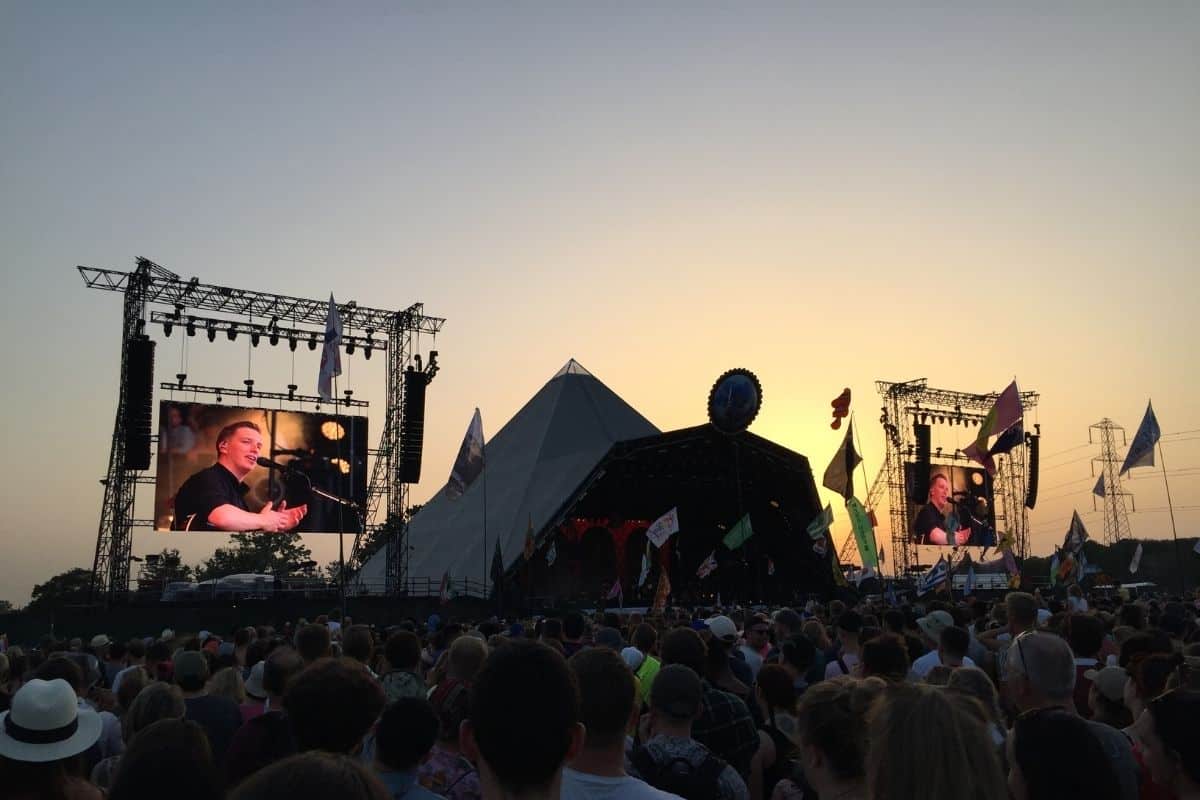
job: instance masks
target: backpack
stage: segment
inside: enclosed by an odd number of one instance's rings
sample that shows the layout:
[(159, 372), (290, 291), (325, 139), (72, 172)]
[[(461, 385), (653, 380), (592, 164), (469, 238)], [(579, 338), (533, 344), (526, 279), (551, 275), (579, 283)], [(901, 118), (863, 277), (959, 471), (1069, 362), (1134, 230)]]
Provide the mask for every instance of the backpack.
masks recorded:
[(659, 764), (645, 746), (639, 746), (631, 755), (631, 761), (642, 780), (658, 789), (675, 794), (687, 800), (718, 800), (720, 793), (719, 779), (726, 766), (726, 762), (711, 753), (706, 753), (704, 760), (695, 767), (687, 758), (676, 757), (664, 763)]

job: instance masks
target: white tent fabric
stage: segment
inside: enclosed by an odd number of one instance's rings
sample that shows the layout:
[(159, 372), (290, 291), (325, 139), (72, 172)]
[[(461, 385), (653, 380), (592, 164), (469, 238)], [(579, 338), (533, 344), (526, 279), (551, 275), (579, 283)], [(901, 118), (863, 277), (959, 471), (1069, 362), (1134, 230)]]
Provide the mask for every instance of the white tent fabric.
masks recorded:
[[(616, 442), (660, 434), (659, 430), (572, 358), (485, 445), (485, 468), (461, 497), (451, 499), (443, 488), (414, 516), (409, 527), (410, 560), (409, 576), (438, 582), (446, 571), (456, 580), (468, 578), (481, 583), (488, 576), (497, 537), (506, 569), (522, 555), (527, 528), (531, 524), (535, 533), (541, 531)], [(379, 551), (361, 568), (361, 585), (381, 592), (385, 576), (385, 550)], [(483, 519), (485, 490), (487, 520), (485, 545)]]

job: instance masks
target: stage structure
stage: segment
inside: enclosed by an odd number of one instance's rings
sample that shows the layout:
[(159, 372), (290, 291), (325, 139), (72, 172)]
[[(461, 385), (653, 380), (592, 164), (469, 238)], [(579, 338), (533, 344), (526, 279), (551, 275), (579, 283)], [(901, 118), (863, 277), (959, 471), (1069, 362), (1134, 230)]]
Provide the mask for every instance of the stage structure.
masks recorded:
[[(78, 266), (86, 287), (125, 294), (122, 319), (120, 388), (92, 573), (91, 598), (108, 602), (128, 591), (133, 527), (153, 527), (153, 519), (134, 518), (136, 486), (156, 482), (148, 473), (153, 371), (153, 342), (147, 334), (147, 322), (162, 326), (164, 335), (195, 336), (199, 330), (211, 342), (222, 332), (232, 341), (241, 333), (256, 347), (264, 337), (271, 346), (285, 341), (293, 352), (302, 341), (312, 351), (323, 342), (329, 300), (300, 298), (201, 283), (197, 277), (186, 280), (148, 259), (138, 258), (133, 272)], [(415, 350), (420, 333), (436, 336), (446, 321), (426, 315), (420, 303), (398, 311), (362, 307), (353, 301), (337, 306), (344, 326), (343, 347), (348, 355), (361, 348), (366, 359), (375, 351), (386, 351), (387, 378), (385, 424), (378, 449), (369, 452), (375, 459), (368, 487), (366, 517), (368, 530), (380, 528), (388, 518), (404, 519), (407, 506), (413, 448), (419, 457), (425, 386), (438, 371), (435, 349), (424, 366)], [(289, 383), (286, 392), (261, 391), (248, 376), (242, 388), (194, 385), (182, 371), (173, 382), (161, 382), (159, 389), (234, 398), (251, 398), (289, 404), (321, 404), (321, 397), (297, 394), (298, 386)], [(387, 541), (386, 591), (398, 595), (405, 583), (406, 526)], [(337, 408), (366, 408), (369, 403), (354, 399), (348, 389), (337, 401)], [(409, 392), (419, 396), (421, 419), (405, 415)], [(221, 317), (200, 316), (193, 312), (217, 312)], [(152, 305), (167, 308), (169, 312), (152, 311)], [(378, 520), (381, 504), (386, 518)], [(358, 554), (357, 538), (351, 560)], [(350, 328), (365, 335), (351, 335)]]
[[(886, 456), (883, 468), (890, 509), (892, 573), (901, 577), (920, 564), (917, 545), (910, 535), (910, 524), (925, 498), (914, 498), (905, 476), (923, 455), (926, 462), (966, 467), (978, 465), (957, 449), (951, 451), (940, 446), (932, 453), (927, 432), (923, 443), (919, 440), (917, 428), (927, 426), (960, 426), (977, 429), (997, 401), (998, 393), (978, 394), (929, 387), (925, 378), (902, 382), (877, 381), (877, 389), (883, 401), (880, 420), (885, 436)], [(1040, 426), (1034, 425), (1034, 433), (1026, 431), (1023, 445), (996, 457), (997, 471), (993, 481), (996, 536), (1011, 534), (1015, 540), (1014, 552), (1020, 559), (1028, 556), (1028, 510), (1036, 500), (1037, 468), (1035, 452)], [(1027, 415), (1037, 405), (1039, 394), (1022, 390), (1020, 397), (1023, 413)], [(879, 478), (869, 494), (875, 498)]]

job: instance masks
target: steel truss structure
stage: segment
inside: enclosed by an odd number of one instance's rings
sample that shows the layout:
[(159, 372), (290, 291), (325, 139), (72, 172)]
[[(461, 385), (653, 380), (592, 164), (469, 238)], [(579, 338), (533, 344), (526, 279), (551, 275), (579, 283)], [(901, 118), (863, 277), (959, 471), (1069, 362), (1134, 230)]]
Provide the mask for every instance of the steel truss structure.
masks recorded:
[[(909, 524), (916, 510), (906, 491), (905, 464), (915, 461), (916, 443), (913, 424), (979, 426), (995, 404), (999, 393), (977, 394), (929, 387), (925, 378), (902, 382), (877, 381), (876, 385), (883, 402), (880, 419), (885, 434), (886, 456), (883, 469), (889, 501), (892, 568), (896, 576), (904, 575), (919, 564), (918, 550), (909, 533)], [(1028, 510), (1025, 506), (1028, 480), (1027, 446), (1018, 446), (1008, 453), (996, 457), (997, 472), (993, 482), (997, 536), (1002, 532), (1012, 534), (1015, 541), (1014, 551), (1021, 559), (1028, 555)], [(1036, 407), (1039, 397), (1037, 392), (1022, 391), (1020, 395), (1023, 411), (1027, 413)], [(939, 461), (961, 461), (964, 466), (973, 462), (959, 451), (931, 455)]]
[[(131, 341), (145, 333), (146, 321), (186, 326), (183, 309), (223, 313), (225, 319), (195, 317), (206, 333), (209, 323), (228, 333), (236, 327), (246, 334), (269, 336), (274, 328), (294, 348), (297, 340), (323, 341), (329, 300), (308, 299), (202, 283), (195, 277), (188, 280), (147, 259), (138, 257), (133, 272), (81, 266), (77, 267), (87, 288), (124, 293), (121, 339), (121, 377), (113, 436), (93, 566), (91, 597), (109, 602), (128, 590), (133, 526), (150, 526), (153, 521), (134, 519), (135, 490), (138, 483), (153, 484), (153, 478), (127, 467), (125, 447), (126, 386)], [(354, 345), (387, 351), (387, 371), (385, 421), (368, 488), (366, 516), (369, 527), (377, 528), (385, 522), (376, 518), (382, 503), (388, 516), (403, 520), (408, 504), (408, 486), (399, 480), (405, 400), (404, 373), (414, 359), (414, 337), (422, 333), (437, 335), (446, 320), (425, 315), (422, 303), (398, 311), (363, 307), (352, 301), (337, 306), (344, 325), (367, 331), (367, 337), (351, 337)], [(408, 530), (404, 527), (387, 541), (387, 593), (398, 593), (404, 582), (406, 544), (402, 540)], [(300, 403), (314, 398), (295, 395), (295, 387), (289, 386), (288, 394), (253, 392), (258, 398)], [(233, 398), (250, 391), (250, 383), (245, 390), (198, 387)], [(152, 305), (169, 306), (173, 313), (147, 315)], [(278, 328), (279, 321), (287, 322), (289, 327)], [(359, 550), (357, 538), (351, 558)], [(350, 340), (343, 345), (350, 352)]]
[[(1119, 431), (1123, 447), (1126, 443), (1124, 428), (1109, 418), (1105, 418), (1089, 427), (1089, 443), (1094, 443), (1093, 431), (1097, 431), (1101, 446), (1101, 455), (1092, 459), (1093, 475), (1099, 463), (1103, 494), (1104, 545), (1111, 545), (1123, 539), (1132, 538), (1126, 503), (1128, 497), (1131, 507), (1136, 511), (1133, 495), (1122, 489), (1120, 470), (1123, 460), (1117, 456), (1115, 440)], [(1096, 494), (1092, 493), (1093, 508), (1096, 509)]]

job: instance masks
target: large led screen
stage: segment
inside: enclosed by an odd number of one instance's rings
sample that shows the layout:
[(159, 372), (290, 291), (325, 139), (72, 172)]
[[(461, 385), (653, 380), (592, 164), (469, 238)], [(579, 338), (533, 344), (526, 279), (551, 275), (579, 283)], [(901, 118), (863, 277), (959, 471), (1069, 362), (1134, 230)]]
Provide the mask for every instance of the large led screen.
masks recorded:
[[(365, 417), (162, 401), (159, 410), (160, 421), (154, 517), (156, 530), (222, 530), (210, 524), (205, 511), (177, 515), (176, 500), (188, 479), (196, 479), (183, 493), (184, 505), (195, 506), (186, 499), (196, 497), (196, 486), (205, 486), (204, 497), (211, 495), (211, 487), (240, 494), (249, 512), (258, 512), (270, 501), (277, 510), (283, 502), (292, 510), (306, 504), (307, 513), (294, 530), (301, 533), (332, 532), (357, 533), (361, 525), (356, 511), (320, 496), (319, 492), (352, 500), (362, 509), (367, 493), (367, 421)], [(250, 422), (257, 428), (236, 428), (219, 452), (218, 439), (222, 431), (240, 422)], [(254, 464), (256, 456), (272, 461), (287, 469), (268, 468)]]
[(910, 534), (917, 544), (959, 546), (993, 546), (996, 540), (993, 486), (991, 476), (982, 468), (937, 464), (928, 465), (928, 474), (923, 476), (917, 473), (924, 467), (916, 463), (905, 464), (907, 492), (910, 503)]

